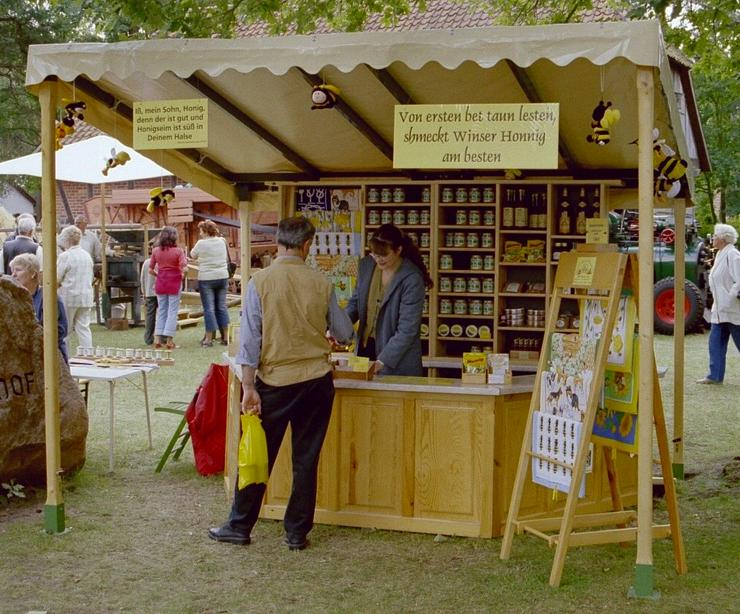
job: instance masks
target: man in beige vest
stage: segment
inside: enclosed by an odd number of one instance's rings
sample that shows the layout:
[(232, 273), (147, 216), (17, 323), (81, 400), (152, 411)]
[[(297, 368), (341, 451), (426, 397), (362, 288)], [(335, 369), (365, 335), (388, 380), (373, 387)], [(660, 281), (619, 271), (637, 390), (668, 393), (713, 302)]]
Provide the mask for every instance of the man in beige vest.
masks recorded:
[[(308, 544), (307, 536), (313, 526), (316, 497), (318, 459), (330, 418), (334, 392), (326, 331), (342, 343), (352, 339), (353, 329), (348, 316), (339, 308), (332, 283), (323, 275), (305, 264), (316, 230), (305, 217), (293, 217), (281, 220), (277, 230), (278, 257), (270, 266), (255, 273), (248, 284), (240, 331), (240, 348), (235, 361), (242, 366), (243, 397), (241, 412), (260, 415), (267, 439), (269, 466), (271, 471), (287, 427), (291, 425), (293, 478), (292, 492), (284, 515), (285, 543), (290, 550), (303, 550)], [(229, 519), (223, 526), (209, 529), (209, 537), (217, 541), (243, 545), (249, 544), (251, 529), (257, 521), (266, 484), (252, 484), (239, 491), (237, 486)]]

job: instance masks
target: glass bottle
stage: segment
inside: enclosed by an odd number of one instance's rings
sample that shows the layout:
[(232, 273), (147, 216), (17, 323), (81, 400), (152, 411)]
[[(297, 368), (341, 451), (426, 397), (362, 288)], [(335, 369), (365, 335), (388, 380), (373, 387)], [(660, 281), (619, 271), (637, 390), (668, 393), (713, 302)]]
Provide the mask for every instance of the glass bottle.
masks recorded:
[(585, 234), (586, 230), (586, 216), (588, 205), (586, 199), (585, 187), (581, 187), (578, 202), (576, 206), (576, 220), (575, 229), (577, 234)]
[(566, 235), (571, 233), (571, 205), (568, 199), (568, 195), (567, 188), (563, 188), (562, 195), (558, 210), (558, 220), (557, 222), (559, 235), (560, 234)]
[(519, 189), (517, 201), (516, 203), (514, 217), (515, 217), (514, 224), (516, 228), (523, 229), (527, 228), (529, 225), (529, 213), (526, 201), (526, 193), (524, 189)]
[(514, 228), (514, 208), (513, 203), (515, 190), (511, 189), (507, 189), (506, 194), (506, 200), (503, 206), (502, 213), (502, 226), (505, 228)]
[(591, 214), (587, 217), (596, 218), (600, 218), (600, 189), (598, 186), (595, 188), (593, 200), (591, 206)]

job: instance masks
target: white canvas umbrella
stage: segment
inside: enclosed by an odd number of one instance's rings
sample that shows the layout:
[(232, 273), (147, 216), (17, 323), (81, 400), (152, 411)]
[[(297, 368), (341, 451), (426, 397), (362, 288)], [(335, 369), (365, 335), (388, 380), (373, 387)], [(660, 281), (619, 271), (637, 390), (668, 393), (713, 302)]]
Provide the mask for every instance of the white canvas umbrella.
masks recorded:
[[(92, 184), (101, 184), (135, 180), (172, 175), (169, 171), (112, 137), (105, 135), (99, 135), (94, 137), (67, 145), (56, 152), (56, 180)], [(42, 176), (41, 151), (0, 163), (0, 175), (17, 175)], [(112, 148), (117, 153), (126, 152), (131, 159), (124, 164), (111, 169), (106, 177), (102, 172), (106, 165), (106, 159), (110, 157)]]

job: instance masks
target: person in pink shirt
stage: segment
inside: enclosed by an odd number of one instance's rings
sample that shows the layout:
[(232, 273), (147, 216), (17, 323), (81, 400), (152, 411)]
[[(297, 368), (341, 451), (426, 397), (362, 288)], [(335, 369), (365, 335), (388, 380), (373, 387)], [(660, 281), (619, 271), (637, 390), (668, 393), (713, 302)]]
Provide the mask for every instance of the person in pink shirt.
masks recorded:
[(177, 324), (183, 274), (188, 266), (185, 251), (177, 246), (177, 230), (171, 226), (165, 226), (159, 234), (149, 262), (149, 270), (156, 278), (155, 285), (158, 307), (155, 328), (155, 348), (165, 347), (169, 349), (175, 349), (174, 338)]

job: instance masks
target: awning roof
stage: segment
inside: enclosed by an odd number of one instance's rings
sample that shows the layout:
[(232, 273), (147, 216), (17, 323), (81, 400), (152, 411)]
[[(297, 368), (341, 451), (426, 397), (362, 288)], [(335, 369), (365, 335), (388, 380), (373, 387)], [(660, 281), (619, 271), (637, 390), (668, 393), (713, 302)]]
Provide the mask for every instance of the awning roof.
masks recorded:
[[(638, 147), (629, 143), (637, 137), (636, 66), (653, 67), (656, 76), (655, 125), (668, 143), (688, 158), (686, 134), (674, 93), (673, 79), (657, 21), (645, 21), (400, 32), (374, 32), (218, 40), (169, 39), (108, 44), (83, 43), (30, 46), (26, 84), (32, 89), (46, 79), (58, 79), (60, 97), (87, 101), (86, 120), (130, 145), (132, 104), (136, 101), (209, 97), (209, 146), (201, 150), (142, 151), (168, 170), (233, 205), (239, 200), (240, 187), (258, 181), (301, 180), (335, 176), (409, 173), (394, 171), (392, 163), (394, 104), (560, 102), (560, 172), (581, 176), (595, 169), (617, 176), (636, 176)], [(602, 148), (586, 142), (592, 110), (603, 96), (622, 112), (609, 145)], [(310, 87), (318, 81), (339, 86), (342, 103), (330, 110), (310, 110)]]

